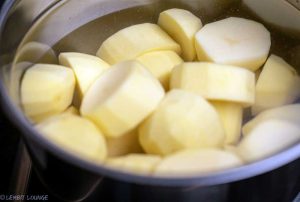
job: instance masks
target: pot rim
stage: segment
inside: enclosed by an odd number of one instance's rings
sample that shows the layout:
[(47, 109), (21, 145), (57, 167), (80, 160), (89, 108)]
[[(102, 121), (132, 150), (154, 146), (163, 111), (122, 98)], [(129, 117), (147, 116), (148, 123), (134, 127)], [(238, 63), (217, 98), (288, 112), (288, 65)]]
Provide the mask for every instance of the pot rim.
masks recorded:
[[(300, 156), (300, 144), (297, 144), (285, 150), (270, 157), (248, 164), (239, 167), (204, 175), (198, 176), (194, 175), (185, 177), (155, 176), (151, 176), (141, 175), (119, 171), (102, 165), (93, 164), (65, 151), (40, 135), (17, 107), (11, 101), (5, 88), (2, 80), (0, 80), (0, 107), (2, 107), (4, 113), (11, 123), (20, 130), (24, 138), (38, 145), (56, 157), (62, 160), (101, 177), (102, 176), (133, 183), (137, 183), (147, 185), (174, 186), (209, 186), (233, 182), (253, 177), (271, 171), (287, 164), (299, 158)], [(17, 0), (6, 0), (4, 3), (0, 12), (0, 30), (3, 30), (5, 24), (7, 19), (7, 15)], [(2, 34), (0, 31), (0, 39)]]

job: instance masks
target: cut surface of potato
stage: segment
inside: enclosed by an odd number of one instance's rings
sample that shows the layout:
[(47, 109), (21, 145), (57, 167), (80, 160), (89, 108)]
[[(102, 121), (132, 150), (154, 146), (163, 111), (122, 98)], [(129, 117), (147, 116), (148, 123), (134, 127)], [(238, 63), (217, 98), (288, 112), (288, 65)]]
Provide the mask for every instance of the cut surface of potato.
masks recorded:
[(139, 142), (138, 137), (138, 132), (135, 128), (133, 131), (131, 131), (124, 135), (120, 137), (114, 138), (106, 138), (107, 142), (108, 156), (110, 157), (114, 157), (119, 156), (126, 155), (130, 153), (142, 153), (143, 150), (142, 149)]
[(112, 65), (125, 60), (135, 59), (137, 57), (145, 53), (153, 51), (165, 50), (169, 50), (174, 51), (179, 54), (181, 53), (181, 49), (179, 45), (167, 34), (157, 25), (149, 23), (144, 23), (142, 24), (134, 25), (123, 29), (117, 32), (104, 41), (98, 51), (96, 55), (105, 61)]
[(143, 120), (154, 111), (156, 107), (164, 96), (164, 90), (159, 82), (144, 66), (137, 62), (133, 61), (124, 61), (110, 68), (97, 79), (89, 89), (84, 97), (80, 110), (82, 115), (88, 118), (97, 124), (97, 125), (104, 133), (108, 137), (120, 137), (136, 127)]
[(69, 114), (60, 114), (52, 117), (38, 124), (36, 128), (42, 135), (51, 141), (67, 151), (79, 156), (87, 160), (99, 162), (105, 159), (107, 155), (106, 143), (103, 135), (99, 129), (90, 121), (84, 118), (75, 115)]
[(240, 158), (236, 155), (230, 152), (225, 151), (217, 149), (199, 149), (197, 150), (183, 150), (173, 154), (167, 157), (160, 162), (157, 166), (155, 170), (155, 174), (164, 175), (191, 175), (206, 174), (212, 172), (218, 171), (235, 167), (239, 166), (243, 164)]
[(82, 97), (86, 91), (87, 91), (91, 84), (95, 81), (97, 77), (103, 73), (104, 71), (110, 67), (106, 62), (102, 60), (98, 57), (82, 53), (70, 52), (64, 52), (59, 55), (59, 63), (62, 65), (72, 68), (74, 72), (76, 77), (80, 95)]
[(146, 53), (135, 59), (138, 61), (146, 67), (161, 83), (165, 89), (169, 89), (169, 81), (172, 69), (177, 65), (182, 63), (184, 61), (173, 51), (156, 51), (152, 52)]
[(80, 115), (80, 114), (77, 108), (73, 106), (71, 106), (65, 110), (64, 113), (66, 113), (76, 115)]
[(251, 20), (235, 17), (231, 17), (222, 20), (207, 24), (196, 34), (196, 49), (199, 61), (207, 61), (222, 64), (234, 65), (246, 68), (250, 70), (255, 71), (260, 68), (267, 59), (271, 44), (270, 33), (262, 24)]
[(196, 58), (195, 43), (195, 34), (202, 28), (202, 23), (200, 19), (189, 11), (183, 9), (173, 8), (160, 13), (158, 21), (158, 25), (164, 29), (175, 41), (179, 43), (182, 48), (182, 56), (185, 61), (192, 61)]
[(58, 114), (64, 111), (71, 104), (73, 96), (75, 85), (75, 78), (73, 73), (71, 69), (62, 66), (56, 65), (41, 64), (37, 64), (30, 67), (25, 73), (21, 85), (21, 100), (23, 109), (26, 115), (34, 122), (38, 122), (53, 115)]
[(236, 144), (239, 140), (241, 136), (241, 132), (243, 113), (243, 109), (241, 105), (235, 103), (227, 102), (220, 102), (216, 101), (210, 103), (214, 106), (218, 113), (221, 119), (224, 128), (225, 134), (225, 144)]
[(300, 104), (291, 104), (293, 105), (288, 105), (275, 108), (266, 110), (260, 113), (255, 117), (251, 120), (246, 123), (242, 128), (242, 132), (244, 136), (248, 135), (255, 127), (263, 122), (270, 120), (278, 120), (288, 122), (295, 125), (300, 125)]
[(209, 100), (229, 101), (239, 103), (244, 106), (248, 106), (254, 104), (255, 86), (255, 74), (245, 69), (233, 66), (216, 64), (212, 63), (202, 62), (191, 62), (187, 63), (183, 63), (175, 67), (172, 73), (170, 81), (170, 89), (181, 89), (196, 93), (200, 95)]
[(216, 111), (211, 104), (206, 101), (205, 99), (198, 95), (180, 90), (171, 90), (165, 97), (153, 114), (145, 121), (140, 125), (139, 132), (139, 136), (140, 142), (144, 150), (148, 153), (153, 154), (166, 155), (182, 149), (189, 148), (218, 147), (223, 144), (224, 136), (224, 130), (220, 119)]
[(122, 170), (136, 173), (147, 174), (151, 174), (155, 168), (157, 164), (161, 161), (161, 157), (160, 156), (145, 154), (130, 154), (128, 155), (119, 157), (111, 158), (106, 161), (106, 165), (117, 169), (122, 169)]
[(300, 139), (300, 126), (285, 121), (279, 120), (275, 120), (271, 119), (266, 121), (262, 122), (254, 127), (247, 136), (244, 137), (238, 146), (237, 150), (239, 155), (246, 161), (249, 162), (259, 160), (274, 154), (294, 144), (299, 143)]
[(272, 54), (268, 59), (261, 72), (256, 85), (255, 103), (252, 107), (252, 114), (256, 114), (264, 110), (289, 104), (293, 103), (296, 99), (300, 97), (300, 78), (295, 69), (287, 63), (281, 58)]

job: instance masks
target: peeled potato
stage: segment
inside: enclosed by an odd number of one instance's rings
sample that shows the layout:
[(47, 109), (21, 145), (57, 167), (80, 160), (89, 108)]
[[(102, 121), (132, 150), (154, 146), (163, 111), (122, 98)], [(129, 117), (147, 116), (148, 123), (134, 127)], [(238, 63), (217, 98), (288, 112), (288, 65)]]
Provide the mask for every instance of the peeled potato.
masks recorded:
[(300, 129), (299, 125), (295, 125), (295, 124), (280, 120), (272, 119), (260, 123), (257, 125), (250, 131), (248, 135), (244, 137), (238, 146), (237, 150), (239, 155), (247, 162), (250, 162), (259, 160), (274, 154), (294, 144), (299, 143), (300, 139)]
[(58, 114), (62, 112), (71, 104), (73, 96), (75, 85), (75, 78), (73, 73), (71, 69), (61, 66), (57, 65), (39, 64), (34, 65), (26, 71), (21, 84), (21, 100), (23, 109), (26, 115), (34, 122), (38, 122), (53, 115)]
[(271, 44), (270, 33), (262, 24), (251, 20), (235, 17), (231, 17), (225, 19), (207, 24), (196, 34), (196, 49), (199, 61), (207, 61), (221, 64), (234, 65), (246, 68), (252, 71), (255, 71), (260, 68), (267, 59)]
[(175, 41), (179, 43), (182, 48), (182, 56), (185, 61), (192, 61), (196, 58), (195, 43), (195, 34), (199, 31), (202, 26), (202, 22), (199, 18), (188, 11), (183, 9), (173, 8), (160, 13), (158, 21), (158, 25), (164, 29)]
[(153, 154), (166, 155), (182, 149), (191, 148), (218, 147), (223, 144), (224, 136), (224, 131), (219, 117), (213, 106), (200, 96), (198, 95), (180, 90), (171, 90), (166, 96), (152, 115), (140, 125), (139, 132), (139, 136), (140, 142), (144, 150), (148, 153)]
[(179, 65), (173, 70), (170, 81), (170, 89), (181, 89), (196, 93), (202, 96), (207, 99), (212, 100), (227, 101), (239, 103), (244, 106), (249, 106), (254, 103), (255, 75), (251, 72), (245, 69), (233, 66), (225, 65), (221, 65), (212, 63), (202, 62), (192, 62)]
[(59, 55), (59, 63), (62, 65), (72, 68), (76, 77), (78, 86), (80, 91), (79, 93), (81, 97), (83, 96), (90, 86), (96, 79), (99, 75), (101, 75), (104, 71), (110, 67), (108, 64), (99, 58), (98, 57), (82, 53), (70, 52), (64, 52)]
[(119, 157), (111, 158), (106, 161), (108, 166), (118, 169), (122, 169), (122, 170), (136, 173), (145, 174), (151, 174), (156, 166), (161, 160), (160, 156), (144, 154), (130, 154), (128, 155)]
[(220, 102), (216, 101), (210, 103), (214, 106), (218, 113), (221, 119), (225, 132), (225, 144), (235, 144), (239, 141), (241, 134), (242, 120), (243, 114), (243, 110), (242, 106), (235, 103), (227, 102)]
[(77, 108), (73, 106), (71, 106), (65, 110), (64, 113), (76, 115), (80, 115), (80, 114)]
[(44, 136), (48, 139), (62, 148), (66, 150), (87, 160), (95, 162), (99, 162), (105, 159), (107, 155), (106, 144), (103, 134), (101, 132), (93, 123), (86, 119), (72, 114), (64, 114), (66, 113), (49, 118), (36, 126), (36, 129)]
[(200, 149), (196, 150), (183, 150), (173, 154), (167, 157), (160, 162), (157, 166), (155, 170), (155, 174), (164, 175), (176, 175), (174, 176), (183, 175), (190, 175), (205, 174), (211, 172), (223, 170), (239, 166), (243, 164), (241, 160), (238, 157), (238, 156), (230, 152), (224, 151), (217, 149)]
[(182, 63), (184, 61), (173, 51), (156, 51), (152, 52), (146, 53), (135, 59), (138, 61), (146, 67), (161, 83), (165, 89), (169, 89), (169, 80), (171, 73), (172, 69), (177, 65)]
[(164, 96), (164, 90), (158, 80), (143, 66), (139, 63), (134, 61), (125, 61), (110, 68), (97, 79), (89, 89), (84, 97), (80, 110), (82, 115), (96, 123), (98, 126), (104, 133), (108, 137), (120, 137), (133, 129), (149, 115), (154, 111), (156, 107)]
[(287, 63), (281, 58), (272, 54), (268, 59), (261, 72), (256, 85), (255, 102), (254, 106), (252, 106), (252, 114), (256, 114), (264, 110), (276, 107), (293, 103), (296, 99), (300, 97), (300, 78), (297, 73), (295, 69)]
[(288, 105), (271, 109), (266, 110), (262, 112), (255, 117), (244, 125), (242, 129), (243, 134), (244, 136), (249, 134), (255, 127), (263, 122), (270, 120), (279, 120), (291, 123), (291, 124), (300, 125), (300, 104), (294, 104), (292, 105)]
[(96, 55), (105, 61), (112, 65), (122, 61), (127, 60), (133, 59), (145, 53), (153, 51), (165, 50), (169, 50), (174, 51), (179, 54), (181, 53), (181, 49), (179, 45), (169, 36), (157, 25), (149, 23), (144, 23), (127, 27), (119, 31), (111, 36), (103, 42)]
[(136, 129), (120, 137), (114, 138), (106, 138), (107, 142), (108, 156), (110, 157), (114, 157), (119, 156), (126, 155), (130, 153), (142, 153), (143, 150), (142, 149), (139, 142), (138, 137), (138, 132)]

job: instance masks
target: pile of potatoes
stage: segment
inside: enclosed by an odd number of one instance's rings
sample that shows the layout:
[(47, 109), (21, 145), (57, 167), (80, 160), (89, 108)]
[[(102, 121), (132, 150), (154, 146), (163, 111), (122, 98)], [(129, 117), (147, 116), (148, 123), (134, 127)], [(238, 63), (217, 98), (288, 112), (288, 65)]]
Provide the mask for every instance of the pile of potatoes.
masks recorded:
[[(293, 104), (300, 96), (300, 78), (294, 68), (278, 56), (269, 53), (271, 44), (270, 33), (262, 24), (247, 19), (232, 17), (203, 25), (200, 19), (187, 10), (173, 8), (160, 13), (157, 24), (148, 23), (138, 24), (122, 29), (105, 40), (101, 45), (95, 56), (72, 52), (64, 52), (59, 54), (59, 65), (49, 64), (36, 64), (25, 72), (21, 86), (21, 98), (23, 110), (41, 134), (65, 150), (92, 162), (139, 174), (170, 175), (196, 175), (231, 168), (262, 159), (300, 142), (300, 104)], [(247, 122), (242, 119), (246, 111), (251, 111), (253, 118)], [(74, 107), (74, 96), (78, 102)]]

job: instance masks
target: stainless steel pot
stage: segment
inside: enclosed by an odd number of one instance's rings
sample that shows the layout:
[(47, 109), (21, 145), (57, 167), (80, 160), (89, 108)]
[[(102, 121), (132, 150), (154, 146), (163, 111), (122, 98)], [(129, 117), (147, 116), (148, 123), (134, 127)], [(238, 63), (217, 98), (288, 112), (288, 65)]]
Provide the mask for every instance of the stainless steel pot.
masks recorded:
[[(7, 0), (2, 8), (0, 18), (0, 97), (1, 105), (7, 116), (21, 132), (31, 157), (35, 170), (43, 183), (55, 194), (69, 201), (80, 200), (95, 190), (96, 186), (109, 180), (112, 187), (122, 184), (130, 184), (132, 201), (238, 201), (291, 201), (300, 190), (300, 143), (274, 156), (242, 167), (202, 176), (183, 178), (151, 177), (130, 174), (114, 171), (107, 168), (89, 163), (67, 153), (41, 137), (24, 116), (20, 108), (19, 95), (19, 86), (24, 70), (32, 64), (38, 62), (53, 63), (57, 62), (52, 50), (57, 54), (63, 51), (76, 51), (94, 54), (103, 40), (118, 30), (130, 25), (145, 22), (156, 22), (159, 13), (166, 9), (175, 7), (188, 9), (200, 17), (204, 24), (228, 16), (240, 16), (257, 20), (265, 24), (272, 32), (272, 52), (279, 55), (300, 70), (300, 20), (299, 1), (294, 0), (197, 0), (46, 0)], [(31, 46), (33, 41), (38, 46)]]

